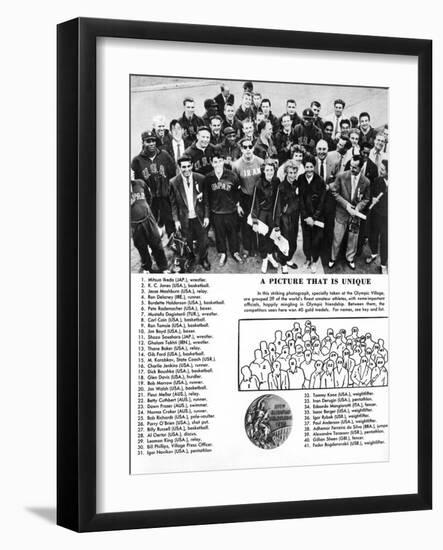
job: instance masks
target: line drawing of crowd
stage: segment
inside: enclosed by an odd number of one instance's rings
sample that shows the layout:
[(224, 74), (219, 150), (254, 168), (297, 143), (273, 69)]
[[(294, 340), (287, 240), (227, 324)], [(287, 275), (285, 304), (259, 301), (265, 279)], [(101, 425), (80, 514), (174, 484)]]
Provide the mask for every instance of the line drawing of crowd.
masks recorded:
[(349, 334), (342, 328), (335, 330), (328, 328), (324, 337), (320, 337), (315, 326), (310, 320), (306, 320), (303, 329), (299, 322), (295, 321), (292, 328), (284, 332), (276, 329), (273, 341), (261, 341), (259, 346), (254, 352), (254, 359), (248, 364), (241, 366), (239, 376), (239, 391), (276, 390), (289, 390), (388, 386), (388, 352), (382, 337), (375, 340), (370, 332), (359, 335), (359, 327), (353, 326)]
[[(334, 270), (341, 248), (345, 247), (345, 260), (350, 269), (356, 270), (355, 259), (367, 244), (370, 252), (364, 260), (368, 265), (380, 256), (380, 273), (387, 273), (388, 257), (388, 240), (387, 236), (389, 128), (387, 124), (378, 129), (372, 128), (370, 112), (348, 113), (344, 99), (334, 99), (332, 116), (328, 120), (321, 117), (321, 104), (314, 98), (299, 116), (295, 99), (287, 99), (285, 112), (278, 117), (272, 111), (270, 98), (263, 98), (252, 82), (244, 82), (242, 98), (237, 106), (228, 85), (222, 84), (219, 95), (204, 101), (205, 113), (199, 117), (195, 112), (195, 102), (191, 96), (183, 98), (183, 113), (169, 121), (161, 114), (154, 116), (152, 127), (141, 133), (141, 152), (131, 160), (131, 226), (133, 241), (140, 255), (143, 270), (149, 272), (191, 272), (198, 263), (205, 271), (212, 271), (207, 249), (214, 243), (218, 254), (218, 267), (223, 269), (228, 259), (228, 250), (232, 261), (241, 264), (258, 253), (261, 259), (261, 272), (266, 273), (270, 267), (283, 274), (298, 267), (294, 260), (300, 229), (306, 268), (315, 274), (322, 251), (328, 254), (328, 269)], [(166, 260), (165, 246), (175, 251), (172, 264)], [(153, 268), (152, 255), (157, 267)]]

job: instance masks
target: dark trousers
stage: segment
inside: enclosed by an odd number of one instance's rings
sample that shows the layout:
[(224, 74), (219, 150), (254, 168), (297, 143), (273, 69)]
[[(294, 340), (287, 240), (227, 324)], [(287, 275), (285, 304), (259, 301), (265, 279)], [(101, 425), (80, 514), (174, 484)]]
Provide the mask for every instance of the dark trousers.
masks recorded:
[(323, 233), (323, 229), (317, 226), (310, 227), (306, 222), (302, 221), (303, 251), (307, 261), (311, 261), (316, 262), (319, 258), (322, 241)]
[(374, 211), (371, 215), (370, 231), (369, 242), (372, 253), (376, 254), (378, 250), (378, 242), (380, 239), (380, 257), (381, 265), (386, 266), (388, 259), (388, 239), (387, 216), (381, 216)]
[(227, 253), (226, 241), (228, 241), (231, 255), (239, 251), (239, 246), (237, 230), (237, 222), (238, 220), (237, 213), (219, 214), (214, 213), (212, 217), (215, 233), (217, 251), (220, 253)]
[(203, 260), (207, 257), (209, 244), (208, 241), (208, 237), (206, 229), (202, 225), (198, 218), (193, 218), (188, 220), (188, 226), (184, 232), (184, 236), (191, 251), (193, 250), (193, 241), (197, 242), (198, 253), (199, 261)]
[(324, 221), (325, 225), (323, 233), (323, 240), (322, 242), (323, 248), (329, 255), (332, 246), (334, 231), (335, 220), (336, 206), (336, 201), (329, 190), (328, 190), (326, 195), (324, 207), (324, 211), (325, 217)]
[(268, 235), (259, 234), (258, 238), (259, 240), (259, 250), (261, 258), (264, 259), (275, 250), (275, 246), (274, 242), (270, 239), (269, 235), (272, 230), (274, 226), (272, 211), (259, 211), (258, 219), (267, 225), (269, 229)]
[(165, 226), (166, 232), (169, 237), (175, 230), (175, 226), (173, 221), (172, 212), (170, 201), (168, 197), (153, 197), (152, 202), (151, 208), (159, 226)]
[(299, 213), (298, 209), (295, 213), (287, 214), (283, 214), (280, 219), (280, 226), (281, 234), (288, 240), (289, 246), (289, 251), (288, 256), (283, 255), (283, 254), (279, 249), (277, 254), (279, 263), (282, 265), (286, 265), (287, 262), (290, 261), (297, 248), (298, 227), (299, 221)]
[(251, 211), (252, 203), (253, 196), (247, 195), (240, 191), (240, 205), (244, 212), (243, 216), (240, 221), (243, 249), (253, 253), (257, 248), (257, 234), (253, 231), (251, 226), (247, 223), (247, 219)]
[(137, 249), (140, 255), (143, 269), (149, 271), (152, 269), (152, 261), (149, 249), (150, 248), (157, 264), (158, 270), (163, 271), (167, 269), (167, 262), (161, 240), (159, 232), (154, 219), (148, 216), (142, 223), (132, 222), (132, 234), (134, 245)]

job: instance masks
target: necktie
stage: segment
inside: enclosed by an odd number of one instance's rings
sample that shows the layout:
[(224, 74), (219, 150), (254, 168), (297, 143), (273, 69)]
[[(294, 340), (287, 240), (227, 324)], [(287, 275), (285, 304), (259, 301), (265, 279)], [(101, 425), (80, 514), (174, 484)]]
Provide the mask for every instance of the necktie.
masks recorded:
[(323, 160), (319, 161), (321, 162), (320, 167), (320, 175), (319, 173), (320, 177), (324, 180), (325, 179), (324, 166), (324, 162)]
[(353, 198), (355, 193), (356, 183), (356, 176), (352, 176), (352, 182), (351, 189), (352, 187), (351, 197), (351, 201)]
[(176, 160), (178, 160), (181, 156), (181, 151), (180, 142), (178, 142), (177, 145), (177, 149), (176, 156), (177, 156)]

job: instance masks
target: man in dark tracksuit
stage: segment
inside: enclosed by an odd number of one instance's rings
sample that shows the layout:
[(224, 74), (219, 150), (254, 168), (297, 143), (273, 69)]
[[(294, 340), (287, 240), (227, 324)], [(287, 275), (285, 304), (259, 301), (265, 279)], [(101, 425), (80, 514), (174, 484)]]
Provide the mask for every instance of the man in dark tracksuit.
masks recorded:
[(150, 194), (149, 189), (143, 179), (131, 180), (130, 194), (131, 214), (131, 226), (133, 242), (140, 254), (143, 270), (152, 272), (152, 261), (148, 247), (150, 247), (158, 268), (162, 272), (167, 271), (167, 262), (163, 248), (159, 231), (157, 224), (148, 203)]
[(224, 159), (218, 148), (213, 153), (212, 164), (214, 171), (206, 177), (203, 184), (204, 188), (204, 197), (205, 211), (210, 211), (212, 215), (212, 222), (214, 227), (216, 240), (216, 248), (220, 255), (219, 265), (222, 266), (226, 263), (227, 253), (226, 240), (228, 241), (231, 254), (234, 260), (238, 263), (243, 263), (239, 253), (239, 242), (237, 230), (238, 222), (238, 214), (240, 210), (239, 201), (239, 181), (237, 176), (231, 171), (224, 168)]
[(152, 196), (152, 211), (160, 227), (164, 225), (169, 237), (174, 231), (174, 226), (172, 215), (170, 200), (170, 187), (169, 180), (176, 174), (176, 167), (174, 161), (167, 152), (159, 149), (160, 141), (153, 131), (148, 131), (142, 133), (142, 141), (143, 147), (141, 153), (132, 160), (131, 167), (134, 173), (134, 179), (143, 179), (148, 186)]

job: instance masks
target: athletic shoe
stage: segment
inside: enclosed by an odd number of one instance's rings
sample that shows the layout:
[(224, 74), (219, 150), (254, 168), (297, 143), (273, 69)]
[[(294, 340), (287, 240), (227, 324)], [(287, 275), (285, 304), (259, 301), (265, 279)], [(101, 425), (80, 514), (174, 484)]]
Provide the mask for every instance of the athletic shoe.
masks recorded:
[(221, 253), (220, 255), (219, 262), (219, 266), (222, 267), (226, 264), (227, 258), (227, 257), (226, 253)]
[(377, 258), (377, 254), (371, 254), (370, 256), (366, 258), (365, 262), (367, 263), (365, 264), (369, 264), (371, 263)]
[(232, 257), (233, 257), (234, 260), (238, 263), (242, 264), (243, 262), (243, 260), (238, 252), (235, 252)]
[(315, 274), (317, 271), (317, 266), (316, 262), (312, 262), (310, 266), (310, 268), (311, 272)]
[(264, 275), (267, 271), (268, 265), (268, 258), (264, 258), (266, 259), (263, 259), (261, 269), (261, 271)]
[(331, 270), (335, 265), (335, 260), (330, 260), (328, 263), (328, 266)]
[(282, 273), (284, 274), (288, 274), (288, 270), (287, 265), (283, 265), (285, 266), (282, 266)]
[(354, 262), (352, 261), (347, 261), (348, 266), (353, 270), (355, 270), (356, 267)]

